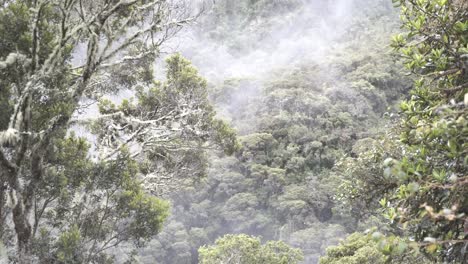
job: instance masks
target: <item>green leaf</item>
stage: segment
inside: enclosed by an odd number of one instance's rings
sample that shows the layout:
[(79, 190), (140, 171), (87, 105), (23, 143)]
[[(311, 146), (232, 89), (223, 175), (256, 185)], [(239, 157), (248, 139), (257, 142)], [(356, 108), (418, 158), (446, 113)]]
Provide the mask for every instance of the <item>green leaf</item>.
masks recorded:
[(450, 139), (447, 144), (449, 148), (451, 153), (454, 154), (458, 153), (457, 152), (457, 145), (455, 140), (454, 139)]
[(383, 198), (379, 201), (379, 203), (382, 207), (386, 207), (387, 205), (387, 200), (385, 197)]

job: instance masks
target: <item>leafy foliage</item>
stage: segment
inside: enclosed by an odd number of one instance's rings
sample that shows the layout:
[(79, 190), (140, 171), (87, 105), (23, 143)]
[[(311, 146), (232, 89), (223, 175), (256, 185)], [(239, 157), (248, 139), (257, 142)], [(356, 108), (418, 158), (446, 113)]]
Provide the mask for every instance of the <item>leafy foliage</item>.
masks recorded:
[(340, 264), (377, 263), (409, 263), (428, 263), (428, 261), (423, 255), (419, 254), (413, 255), (409, 249), (409, 245), (405, 241), (398, 237), (387, 238), (387, 240), (380, 241), (380, 234), (376, 233), (372, 234), (353, 233), (347, 237), (344, 241), (340, 242), (340, 245), (327, 248), (327, 252), (325, 256), (320, 259), (320, 264)]
[(290, 247), (282, 241), (270, 241), (263, 245), (261, 243), (259, 238), (257, 238), (245, 235), (225, 235), (224, 237), (217, 239), (214, 246), (207, 246), (199, 248), (200, 256), (200, 263), (205, 264), (228, 263), (226, 264), (243, 263), (263, 263), (280, 264), (299, 263), (303, 258), (301, 251)]
[(401, 141), (408, 145), (409, 153), (399, 160), (393, 160), (387, 164), (391, 174), (398, 176), (399, 184), (389, 206), (389, 210), (399, 208), (395, 217), (398, 221), (408, 228), (416, 240), (427, 242), (420, 245), (426, 247), (426, 252), (437, 255), (443, 260), (463, 262), (467, 261), (467, 255), (462, 249), (465, 243), (468, 200), (467, 201), (468, 186), (466, 181), (467, 167), (467, 148), (466, 141), (468, 133), (466, 120), (468, 116), (467, 107), (463, 101), (468, 91), (468, 70), (466, 62), (468, 40), (467, 36), (468, 30), (468, 7), (466, 1), (397, 1), (401, 5), (403, 26), (408, 30), (408, 34), (395, 36), (393, 46), (402, 53), (406, 61), (405, 66), (421, 79), (415, 82), (412, 98), (400, 105), (404, 114)]
[[(200, 22), (198, 35), (228, 52), (226, 66), (237, 58), (265, 60), (257, 75), (208, 83), (190, 62), (177, 54), (168, 58), (165, 81), (154, 81), (152, 65), (163, 43), (187, 22), (181, 1), (94, 1), (68, 0), (34, 1), (6, 0), (0, 6), (0, 143), (0, 263), (7, 254), (10, 261), (21, 263), (112, 263), (123, 250), (129, 255), (126, 262), (198, 263), (360, 263), (463, 263), (468, 261), (466, 252), (467, 200), (467, 113), (468, 3), (461, 0), (392, 0), (401, 10), (402, 31), (387, 0), (334, 1), (264, 0), (218, 1)], [(393, 113), (411, 86), (403, 72), (404, 67), (415, 81), (409, 98), (400, 104), (400, 115)], [(323, 36), (289, 49), (302, 35)], [(396, 33), (390, 45), (403, 56), (391, 56), (388, 49), (389, 35)], [(193, 49), (196, 57), (217, 56), (203, 53), (203, 43)], [(169, 203), (155, 197), (163, 195), (171, 200), (173, 214), (169, 217)], [(279, 59), (267, 59), (261, 54), (284, 53)], [(349, 233), (353, 233), (338, 245), (324, 250)], [(264, 244), (253, 234), (271, 241)], [(85, 105), (98, 101), (97, 109)], [(215, 107), (226, 120), (218, 119)], [(239, 131), (239, 139), (229, 123)], [(132, 250), (147, 244), (147, 249)]]
[[(205, 175), (207, 161), (205, 153), (207, 149), (214, 150), (224, 150), (227, 154), (231, 154), (239, 148), (235, 132), (222, 120), (215, 118), (215, 112), (208, 99), (206, 82), (198, 73), (191, 63), (177, 53), (166, 60), (167, 67), (166, 82), (155, 82), (149, 87), (139, 85), (135, 88), (136, 96), (123, 100), (120, 105), (116, 105), (107, 99), (100, 100), (99, 109), (101, 115), (99, 119), (91, 123), (92, 129), (97, 135), (98, 142), (97, 147), (103, 156), (110, 156), (123, 147), (128, 147), (133, 149), (132, 155), (139, 157), (141, 171), (144, 175), (145, 185), (149, 191), (160, 195), (169, 191), (181, 184), (180, 181), (189, 179), (198, 180)], [(80, 121), (86, 125), (88, 120)]]
[[(338, 243), (339, 239), (360, 226), (358, 214), (352, 214), (333, 198), (340, 181), (332, 170), (343, 156), (353, 157), (356, 151), (355, 143), (376, 135), (388, 120), (383, 117), (387, 111), (393, 111), (395, 104), (407, 90), (409, 83), (400, 72), (400, 65), (396, 64), (387, 49), (389, 34), (385, 29), (396, 31), (396, 23), (392, 21), (391, 13), (380, 17), (353, 20), (351, 27), (356, 27), (356, 31), (345, 33), (336, 46), (325, 51), (329, 55), (319, 61), (307, 60), (274, 69), (267, 74), (249, 78), (229, 79), (218, 85), (213, 83), (210, 95), (217, 108), (224, 114), (239, 132), (240, 149), (232, 158), (213, 153), (207, 157), (210, 162), (207, 177), (194, 185), (183, 185), (182, 191), (171, 194), (173, 205), (173, 216), (168, 220), (167, 229), (140, 254), (147, 260), (152, 257), (163, 263), (177, 259), (178, 263), (197, 263), (199, 247), (213, 242), (222, 235), (243, 233), (262, 237), (268, 240), (281, 240), (303, 251), (306, 264), (316, 262), (327, 246)], [(361, 28), (369, 27), (366, 32), (357, 33)]]
[[(346, 182), (341, 185), (344, 200), (365, 200), (371, 211), (380, 207), (382, 215), (390, 225), (385, 228), (387, 236), (382, 236), (381, 243), (385, 243), (392, 233), (406, 236), (416, 241), (413, 246), (428, 256), (427, 262), (463, 263), (467, 261), (466, 247), (467, 195), (466, 173), (467, 169), (466, 141), (468, 137), (466, 120), (467, 72), (466, 59), (467, 31), (465, 27), (468, 7), (466, 1), (413, 1), (392, 1), (400, 7), (403, 27), (406, 31), (393, 37), (392, 47), (402, 55), (406, 69), (410, 71), (416, 80), (409, 99), (401, 103), (402, 118), (400, 127), (389, 131), (380, 142), (371, 142), (372, 148), (360, 153), (357, 159), (345, 161), (344, 165), (352, 168)], [(355, 204), (356, 208), (363, 208)], [(355, 175), (357, 179), (351, 179)]]
[[(173, 56), (167, 63), (168, 76), (165, 84), (154, 82), (152, 74), (152, 65), (162, 44), (180, 29), (189, 19), (183, 5), (173, 5), (171, 1), (85, 1), (67, 0), (37, 1), (7, 0), (0, 3), (0, 109), (2, 113), (0, 120), (0, 236), (7, 249), (9, 261), (13, 263), (113, 263), (115, 248), (124, 242), (138, 248), (159, 232), (169, 214), (169, 203), (151, 194), (160, 192), (145, 182), (151, 172), (161, 177), (179, 175), (188, 163), (198, 174), (183, 175), (188, 178), (202, 175), (207, 161), (203, 159), (206, 148), (222, 149), (232, 153), (237, 145), (234, 131), (222, 121), (214, 118), (215, 113), (206, 96), (206, 82), (188, 62), (180, 56)], [(105, 97), (124, 91), (131, 91), (138, 98), (138, 104), (126, 99), (117, 106)], [(101, 102), (99, 112), (87, 107), (89, 102)], [(82, 132), (81, 138), (75, 132)]]

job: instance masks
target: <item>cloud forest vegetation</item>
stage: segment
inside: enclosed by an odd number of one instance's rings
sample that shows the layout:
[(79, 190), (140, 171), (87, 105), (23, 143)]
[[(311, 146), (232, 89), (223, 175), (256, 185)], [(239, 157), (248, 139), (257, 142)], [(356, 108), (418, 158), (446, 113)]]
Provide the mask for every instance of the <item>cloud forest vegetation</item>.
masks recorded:
[(58, 263), (269, 264), (371, 264), (468, 263), (468, 2), (464, 0), (229, 0), (205, 1), (147, 0), (0, 0), (0, 264)]

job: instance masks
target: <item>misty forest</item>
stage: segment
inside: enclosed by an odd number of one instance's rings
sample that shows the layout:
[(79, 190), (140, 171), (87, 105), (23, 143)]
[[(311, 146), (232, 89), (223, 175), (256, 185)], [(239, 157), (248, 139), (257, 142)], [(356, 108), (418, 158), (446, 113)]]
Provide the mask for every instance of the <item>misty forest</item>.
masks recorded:
[(468, 263), (468, 0), (0, 0), (0, 264), (90, 263), (95, 264), (383, 264)]

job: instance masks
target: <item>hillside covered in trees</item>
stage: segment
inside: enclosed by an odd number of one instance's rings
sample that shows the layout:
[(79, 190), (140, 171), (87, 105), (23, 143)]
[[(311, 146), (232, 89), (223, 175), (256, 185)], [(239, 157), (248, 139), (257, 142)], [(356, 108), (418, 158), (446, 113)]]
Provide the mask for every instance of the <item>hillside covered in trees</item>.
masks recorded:
[(0, 0), (0, 263), (84, 263), (241, 264), (468, 263), (468, 2), (461, 0), (231, 0), (202, 1), (150, 0)]

